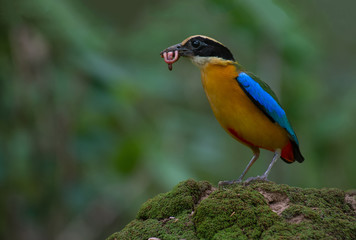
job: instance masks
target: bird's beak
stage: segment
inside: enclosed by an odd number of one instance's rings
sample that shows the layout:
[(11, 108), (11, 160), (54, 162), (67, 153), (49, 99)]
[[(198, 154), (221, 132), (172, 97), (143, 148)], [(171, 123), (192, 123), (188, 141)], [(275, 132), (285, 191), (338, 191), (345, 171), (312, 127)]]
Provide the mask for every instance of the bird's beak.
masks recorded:
[(193, 52), (189, 49), (184, 46), (183, 47), (180, 43), (175, 45), (174, 45), (167, 48), (161, 52), (161, 54), (162, 56), (164, 52), (173, 52), (178, 51), (179, 56), (188, 57), (193, 55)]
[(176, 44), (167, 48), (160, 53), (161, 57), (165, 59), (163, 60), (168, 64), (169, 70), (172, 70), (172, 64), (178, 61), (179, 57), (181, 56), (186, 57), (193, 56), (193, 52), (189, 49), (185, 47), (180, 44)]

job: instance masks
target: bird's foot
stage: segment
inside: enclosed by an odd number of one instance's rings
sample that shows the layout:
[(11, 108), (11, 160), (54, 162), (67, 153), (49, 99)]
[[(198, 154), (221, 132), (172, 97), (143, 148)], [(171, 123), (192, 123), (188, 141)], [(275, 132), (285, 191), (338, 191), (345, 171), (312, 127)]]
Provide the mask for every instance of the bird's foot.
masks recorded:
[(228, 185), (237, 184), (243, 182), (239, 179), (235, 180), (229, 181), (219, 181), (218, 186), (220, 187)]
[(249, 183), (253, 181), (270, 181), (266, 178), (268, 177), (264, 175), (260, 176), (252, 177), (248, 178), (245, 182), (244, 180), (244, 183)]

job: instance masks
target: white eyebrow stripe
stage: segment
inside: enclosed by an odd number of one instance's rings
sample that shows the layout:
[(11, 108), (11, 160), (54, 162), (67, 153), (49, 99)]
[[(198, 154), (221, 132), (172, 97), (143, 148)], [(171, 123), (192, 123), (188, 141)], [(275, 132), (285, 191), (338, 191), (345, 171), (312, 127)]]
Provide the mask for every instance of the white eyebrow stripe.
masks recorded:
[(182, 41), (181, 44), (184, 45), (191, 39), (196, 37), (200, 37), (211, 40), (218, 43), (223, 46), (225, 47), (222, 43), (210, 37), (203, 35), (194, 35), (192, 36), (191, 36)]

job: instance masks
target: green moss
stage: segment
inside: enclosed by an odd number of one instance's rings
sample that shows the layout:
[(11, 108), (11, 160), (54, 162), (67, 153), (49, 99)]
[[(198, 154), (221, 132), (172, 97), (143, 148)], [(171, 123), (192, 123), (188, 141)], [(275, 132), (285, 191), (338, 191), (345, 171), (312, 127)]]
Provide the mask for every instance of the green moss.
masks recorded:
[(193, 211), (194, 206), (198, 201), (205, 191), (211, 189), (211, 185), (207, 182), (203, 181), (201, 182), (197, 182), (191, 179), (180, 183), (169, 192), (168, 193), (160, 194), (144, 203), (138, 213), (137, 219), (160, 219), (167, 218), (172, 216), (176, 216), (183, 212), (189, 213)]
[[(265, 191), (282, 193), (286, 194), (290, 201), (289, 206), (281, 215), (285, 221), (276, 223), (272, 228), (265, 232), (262, 236), (271, 239), (279, 238), (283, 237), (287, 239), (290, 237), (301, 239), (356, 239), (356, 214), (345, 201), (345, 192), (338, 189), (304, 189), (271, 183), (258, 183), (251, 186), (255, 189), (264, 189)], [(301, 223), (296, 224), (285, 222), (299, 216), (303, 219)]]
[(269, 240), (276, 239), (335, 239), (335, 238), (327, 234), (323, 231), (319, 229), (314, 228), (310, 223), (304, 224), (291, 224), (284, 222), (277, 222), (273, 226), (263, 233), (261, 237), (263, 239)]
[(154, 219), (142, 220), (134, 220), (129, 224), (121, 231), (113, 234), (106, 240), (114, 240), (115, 238), (118, 240), (146, 239), (153, 237), (166, 240), (187, 239), (193, 240), (198, 239), (196, 236), (193, 224), (191, 222), (189, 225), (189, 216), (184, 214), (175, 218), (159, 220)]
[(172, 240), (173, 239), (197, 239), (193, 222), (191, 220), (191, 216), (186, 214), (182, 214), (176, 218), (170, 220), (165, 224), (165, 228), (167, 229), (168, 234), (165, 234), (167, 235), (161, 237), (161, 239), (170, 239), (169, 236), (173, 236)]
[[(197, 182), (193, 180), (188, 180), (179, 184), (170, 192), (159, 195), (143, 204), (135, 220), (130, 223), (121, 231), (112, 235), (107, 239), (147, 239), (151, 237), (156, 237), (164, 240), (169, 239), (356, 239), (356, 213), (345, 201), (345, 192), (338, 189), (305, 189), (276, 184), (271, 182), (253, 182), (247, 185), (242, 184), (230, 186), (222, 189), (213, 190), (210, 184), (206, 182)], [(286, 207), (280, 215), (272, 211), (271, 206), (279, 201), (283, 201)], [(271, 198), (265, 197), (260, 193), (270, 194)], [(211, 194), (203, 199), (201, 198), (209, 193)]]
[[(262, 195), (258, 192), (249, 187), (245, 187), (241, 185), (238, 185), (231, 188), (215, 191), (207, 198), (200, 203), (196, 210), (194, 221), (199, 238), (211, 239), (222, 234), (231, 234), (231, 229), (227, 231), (226, 229), (230, 228), (234, 229), (239, 228), (240, 230), (235, 233), (240, 237), (246, 237), (249, 239), (255, 239), (260, 237), (263, 231), (269, 228), (279, 217), (270, 209)], [(223, 233), (219, 232), (223, 229)]]
[(151, 237), (156, 237), (156, 236), (161, 234), (161, 225), (159, 221), (154, 219), (149, 219), (145, 221), (139, 220), (135, 220), (129, 223), (122, 231), (115, 233), (108, 238), (106, 239), (109, 240), (120, 239), (124, 240), (135, 239), (147, 239)]
[(211, 239), (215, 240), (219, 240), (224, 239), (248, 240), (248, 238), (241, 229), (237, 225), (233, 225), (233, 226), (222, 230), (215, 234), (213, 238)]

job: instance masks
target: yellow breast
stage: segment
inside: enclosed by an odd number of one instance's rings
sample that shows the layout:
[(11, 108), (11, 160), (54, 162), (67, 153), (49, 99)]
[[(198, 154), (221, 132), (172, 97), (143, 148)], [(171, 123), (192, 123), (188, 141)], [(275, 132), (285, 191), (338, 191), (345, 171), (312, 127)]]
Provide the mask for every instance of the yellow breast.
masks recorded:
[(282, 149), (289, 141), (287, 132), (277, 124), (268, 119), (265, 115), (250, 99), (244, 92), (239, 85), (236, 79), (239, 73), (234, 64), (223, 64), (207, 63), (201, 69), (202, 83), (212, 109), (217, 119), (224, 129), (233, 137), (245, 145), (252, 147), (259, 147), (273, 151), (279, 148)]

